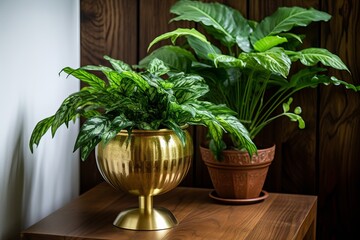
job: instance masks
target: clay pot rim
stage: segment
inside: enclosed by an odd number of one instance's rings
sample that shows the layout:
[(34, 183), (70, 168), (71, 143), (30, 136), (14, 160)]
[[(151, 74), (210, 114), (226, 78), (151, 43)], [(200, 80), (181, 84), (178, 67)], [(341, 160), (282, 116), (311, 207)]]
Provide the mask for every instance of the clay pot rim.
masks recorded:
[[(248, 152), (245, 150), (228, 149), (226, 149), (221, 152), (223, 152), (231, 154), (235, 154), (248, 155)], [(270, 147), (266, 147), (258, 149), (257, 148), (257, 152), (258, 154), (263, 152), (265, 151), (269, 151), (273, 150), (274, 151), (276, 147), (276, 144), (274, 144)], [(207, 149), (209, 149), (209, 147), (202, 145), (200, 145), (200, 148)]]
[[(256, 156), (256, 152), (250, 160), (250, 157), (247, 151), (233, 150), (225, 150), (219, 155), (227, 156), (229, 156), (224, 159), (220, 160), (215, 159), (210, 149), (206, 147), (200, 146), (200, 151), (211, 153), (212, 157), (210, 158), (204, 158), (202, 155), (202, 159), (205, 164), (206, 165), (219, 166), (236, 167), (240, 166), (244, 167), (248, 167), (258, 165), (258, 166), (263, 165), (267, 165), (271, 163), (274, 159), (274, 156), (264, 161), (263, 160), (263, 159), (258, 157), (264, 154), (268, 154), (272, 152), (273, 155), (275, 155), (275, 143), (272, 147), (261, 149), (258, 150), (257, 154)], [(230, 156), (234, 156), (237, 158), (246, 159), (246, 161), (240, 161), (234, 162), (226, 160)]]

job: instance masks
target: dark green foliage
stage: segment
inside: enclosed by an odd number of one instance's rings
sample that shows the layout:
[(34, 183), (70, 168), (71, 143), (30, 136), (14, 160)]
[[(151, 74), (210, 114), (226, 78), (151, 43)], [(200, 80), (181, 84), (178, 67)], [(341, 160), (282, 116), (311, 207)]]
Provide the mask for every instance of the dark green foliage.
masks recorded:
[[(193, 74), (186, 74), (182, 72), (174, 73), (169, 72), (169, 68), (160, 60), (155, 58), (148, 63), (147, 70), (136, 72), (128, 65), (119, 60), (104, 56), (109, 61), (113, 68), (101, 66), (85, 66), (78, 69), (74, 69), (67, 67), (62, 70), (66, 73), (75, 77), (88, 85), (65, 99), (55, 114), (39, 122), (34, 129), (29, 143), (31, 151), (33, 151), (33, 144), (38, 145), (42, 136), (51, 128), (52, 136), (62, 124), (67, 124), (71, 121), (81, 116), (87, 119), (82, 126), (76, 140), (74, 151), (80, 148), (81, 156), (83, 161), (101, 140), (106, 143), (116, 136), (119, 131), (127, 130), (130, 136), (132, 129), (154, 130), (164, 128), (172, 129), (185, 144), (185, 136), (181, 127), (188, 124), (209, 126), (211, 136), (215, 139), (215, 146), (220, 149), (222, 133), (226, 131), (237, 135), (237, 141), (241, 141), (249, 152), (254, 153), (256, 149), (243, 125), (233, 116), (234, 112), (224, 105), (218, 105), (199, 99), (210, 90), (201, 76)], [(106, 81), (89, 72), (91, 71), (101, 71), (106, 78)]]
[[(201, 25), (205, 30), (205, 35), (194, 29), (186, 29), (180, 28), (157, 37), (149, 44), (150, 48), (160, 41), (170, 38), (174, 46), (164, 46), (155, 50), (140, 62), (140, 66), (145, 66), (154, 58), (159, 58), (173, 71), (182, 71), (199, 74), (204, 78), (210, 89), (206, 95), (206, 99), (217, 104), (225, 104), (237, 113), (236, 117), (243, 123), (250, 133), (252, 139), (269, 123), (280, 116), (286, 116), (292, 121), (297, 121), (300, 128), (305, 128), (305, 123), (301, 117), (301, 107), (291, 109), (292, 95), (301, 89), (315, 87), (319, 84), (326, 84), (341, 85), (358, 92), (358, 87), (322, 73), (328, 68), (350, 71), (338, 56), (322, 48), (300, 48), (304, 37), (290, 32), (295, 27), (305, 27), (315, 21), (327, 21), (332, 17), (328, 14), (311, 8), (307, 9), (298, 7), (281, 7), (271, 15), (258, 22), (250, 20), (244, 18), (239, 11), (220, 3), (207, 3), (198, 1), (182, 0), (174, 4), (170, 11), (176, 15), (171, 21), (192, 21)], [(181, 36), (186, 38), (186, 43), (182, 45), (176, 45), (176, 39)], [(293, 62), (301, 62), (303, 68), (299, 68), (297, 72), (292, 69)], [(243, 148), (242, 142), (234, 141), (234, 145), (239, 149)], [(281, 106), (283, 107), (283, 112), (276, 115), (275, 110)], [(210, 36), (218, 40), (211, 43), (206, 36)], [(179, 65), (179, 61), (186, 62), (186, 65)], [(272, 94), (265, 94), (270, 88)], [(317, 67), (321, 64), (324, 68)]]

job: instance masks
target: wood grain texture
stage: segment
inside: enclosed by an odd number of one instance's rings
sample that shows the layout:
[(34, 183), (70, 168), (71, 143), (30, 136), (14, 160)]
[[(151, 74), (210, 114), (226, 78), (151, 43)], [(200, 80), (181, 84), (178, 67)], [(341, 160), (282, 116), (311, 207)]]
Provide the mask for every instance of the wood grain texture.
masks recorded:
[(134, 206), (137, 202), (136, 198), (116, 191), (107, 184), (103, 183), (76, 199), (68, 205), (52, 214), (35, 225), (22, 232), (22, 239), (26, 240), (39, 239), (109, 239), (147, 239), (151, 240), (164, 239), (170, 240), (199, 239), (254, 239), (259, 240), (264, 239), (268, 240), (275, 239), (303, 239), (307, 232), (312, 233), (311, 225), (316, 219), (316, 196), (311, 196), (270, 193), (269, 197), (263, 202), (250, 205), (233, 205), (219, 204), (208, 197), (209, 189), (189, 188), (177, 188), (168, 193), (154, 198), (154, 205), (165, 207), (172, 211), (179, 221), (179, 225), (171, 229), (156, 231), (133, 231), (120, 229), (111, 225), (120, 210)]
[(81, 52), (82, 50), (81, 64), (91, 64), (98, 63), (104, 64), (103, 55), (108, 55), (115, 58), (121, 59), (131, 64), (137, 63), (137, 52), (138, 48), (137, 43), (138, 38), (137, 33), (138, 22), (137, 9), (138, 5), (137, 1), (119, 0), (115, 1), (111, 0), (95, 1), (97, 0), (81, 0)]
[[(170, 8), (177, 0), (165, 0), (167, 1), (159, 0), (140, 0), (139, 17), (139, 23), (140, 21), (139, 30), (139, 52), (140, 60), (148, 54), (147, 49), (150, 42), (156, 37), (164, 33), (169, 31), (174, 30), (179, 27), (191, 27), (194, 25), (184, 22), (169, 22), (175, 15), (170, 14)], [(170, 42), (163, 41), (162, 43), (158, 43), (155, 47), (157, 48)], [(150, 50), (154, 50), (154, 48)]]
[[(353, 93), (342, 88), (324, 87), (321, 90), (321, 100), (319, 112), (320, 116), (319, 151), (319, 232), (321, 239), (349, 239), (357, 234), (360, 210), (359, 202), (360, 192), (360, 147), (360, 97), (358, 93)], [(338, 0), (336, 1), (323, 1), (322, 9), (333, 15), (331, 22), (322, 28), (322, 46), (327, 48), (331, 51), (338, 53), (350, 68), (352, 74), (337, 71), (331, 73), (339, 78), (360, 85), (360, 56), (359, 39), (360, 25), (360, 2), (355, 0)]]

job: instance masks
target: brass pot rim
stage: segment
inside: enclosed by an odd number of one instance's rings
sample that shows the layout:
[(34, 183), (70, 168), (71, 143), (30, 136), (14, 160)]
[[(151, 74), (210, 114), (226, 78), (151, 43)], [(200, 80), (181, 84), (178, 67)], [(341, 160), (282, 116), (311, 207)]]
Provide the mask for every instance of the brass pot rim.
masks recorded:
[[(131, 134), (148, 134), (161, 133), (174, 132), (173, 130), (165, 128), (161, 128), (162, 129), (143, 130), (145, 129), (133, 129), (131, 132)], [(117, 134), (128, 134), (128, 130), (122, 130)], [(181, 126), (181, 129), (186, 129), (190, 126), (187, 124)]]

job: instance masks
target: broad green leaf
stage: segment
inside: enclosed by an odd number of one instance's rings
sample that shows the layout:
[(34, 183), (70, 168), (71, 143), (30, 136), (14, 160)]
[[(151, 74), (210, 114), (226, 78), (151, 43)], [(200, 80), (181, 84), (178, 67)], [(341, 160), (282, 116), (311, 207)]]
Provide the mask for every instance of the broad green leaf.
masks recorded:
[[(154, 87), (153, 88), (149, 88), (149, 92), (151, 92), (151, 94), (156, 94), (159, 92), (155, 91), (160, 88), (161, 88), (161, 86), (159, 82), (159, 81), (163, 80), (161, 78), (157, 76), (155, 77), (151, 74), (147, 72), (143, 73), (141, 73), (142, 78), (145, 80), (146, 80), (150, 87)], [(129, 95), (128, 93), (127, 95)]]
[[(226, 131), (233, 135), (238, 142), (240, 147), (247, 149), (251, 155), (253, 153), (257, 150), (255, 146), (250, 138), (248, 131), (246, 129), (235, 116), (233, 116), (226, 111), (234, 112), (226, 109), (227, 107), (223, 105), (215, 106), (211, 103), (204, 103), (204, 102), (200, 105), (198, 112), (200, 117), (193, 120), (198, 124), (201, 122), (205, 124), (209, 129), (209, 133), (214, 143), (212, 150), (215, 156), (219, 157), (219, 153), (223, 148), (222, 135), (224, 131)], [(222, 111), (225, 114), (221, 114)]]
[(252, 156), (257, 150), (256, 146), (255, 145), (252, 141), (250, 137), (249, 133), (243, 124), (234, 116), (226, 114), (227, 115), (221, 115), (217, 116), (217, 119), (225, 129), (226, 131), (234, 136), (239, 143), (237, 147), (241, 149), (244, 148), (248, 151), (250, 156)]
[[(190, 114), (192, 117), (196, 117), (196, 112), (197, 112), (195, 107), (190, 103), (191, 104), (181, 103), (182, 104), (178, 106), (181, 108), (182, 112), (183, 111)], [(172, 105), (174, 105), (173, 103)]]
[(31, 151), (33, 154), (33, 147), (34, 143), (37, 147), (39, 144), (40, 140), (42, 137), (48, 130), (52, 124), (54, 120), (54, 116), (51, 116), (44, 119), (37, 123), (32, 133), (30, 138), (29, 145)]
[(246, 66), (250, 68), (250, 69), (254, 67), (254, 65), (252, 61), (253, 60), (260, 66), (261, 66), (265, 69), (272, 72), (272, 73), (282, 75), (280, 76), (286, 77), (289, 73), (291, 65), (291, 63), (290, 58), (286, 55), (284, 51), (280, 49), (278, 49), (274, 48), (264, 52), (246, 53), (242, 53), (239, 55), (239, 59), (245, 62), (246, 62)]
[(103, 71), (104, 74), (107, 78), (111, 87), (115, 87), (115, 88), (119, 86), (123, 77), (118, 73), (120, 72), (115, 71), (111, 70), (113, 71), (106, 71), (108, 72)]
[(132, 71), (131, 67), (127, 64), (120, 60), (114, 59), (110, 57), (105, 55), (104, 58), (104, 59), (108, 60), (115, 70), (120, 73), (123, 71)]
[(199, 71), (206, 69), (209, 70), (214, 67), (213, 66), (211, 63), (206, 63), (206, 64), (201, 62), (194, 61), (191, 65), (194, 70)]
[(159, 129), (160, 127), (161, 125), (162, 127), (163, 120), (158, 120), (160, 119), (152, 121), (150, 123), (151, 129)]
[(210, 60), (209, 54), (221, 54), (221, 51), (215, 46), (208, 42), (204, 42), (197, 38), (190, 36), (189, 37), (188, 35), (187, 40), (190, 46), (194, 51), (199, 58), (207, 60)]
[(186, 135), (182, 128), (174, 121), (170, 119), (168, 119), (168, 120), (164, 122), (164, 125), (175, 132), (176, 135), (178, 136), (184, 146), (186, 143)]
[(119, 73), (121, 77), (126, 78), (127, 78), (135, 83), (136, 83), (136, 85), (144, 91), (148, 88), (149, 88), (149, 83), (143, 79), (141, 75), (135, 72), (131, 71), (124, 71), (120, 73)]
[(209, 56), (213, 61), (215, 66), (218, 67), (220, 65), (228, 67), (236, 67), (245, 68), (246, 66), (246, 61), (242, 59), (239, 59), (235, 57), (227, 55), (217, 54), (209, 54)]
[(154, 130), (150, 124), (150, 123), (142, 121), (138, 121), (137, 125), (138, 129), (147, 130)]
[(259, 23), (257, 21), (253, 20), (247, 20), (249, 25), (252, 30), (252, 33), (254, 31)]
[(108, 118), (104, 116), (97, 116), (90, 118), (86, 121), (84, 123), (81, 128), (76, 140), (74, 148), (74, 151), (78, 149), (78, 148), (88, 144), (92, 139), (96, 137), (101, 139), (102, 134), (108, 131), (109, 129), (110, 122)]
[(96, 146), (97, 144), (101, 142), (101, 138), (97, 137), (95, 137), (93, 138), (86, 143), (88, 144), (83, 145), (80, 149), (80, 156), (82, 161), (85, 161), (88, 157), (91, 152)]
[(222, 161), (223, 159), (223, 155), (221, 154), (224, 149), (225, 151), (227, 147), (224, 141), (221, 141), (220, 144), (216, 144), (214, 140), (212, 138), (209, 143), (209, 148), (217, 160)]
[(179, 1), (173, 5), (170, 11), (178, 16), (171, 20), (174, 21), (184, 20), (198, 22), (202, 24), (207, 32), (219, 40), (226, 46), (233, 46), (236, 42), (240, 43), (239, 47), (242, 49), (248, 47), (249, 38), (248, 37), (251, 31), (250, 27), (247, 20), (237, 10), (220, 3), (203, 3), (199, 1)]
[(193, 121), (191, 122), (196, 122), (204, 124), (206, 126), (211, 123), (219, 125), (224, 131), (224, 128), (220, 125), (215, 115), (202, 104), (198, 102), (194, 102), (190, 104), (194, 107), (194, 108), (196, 112), (196, 116), (191, 119)]
[(256, 51), (263, 52), (268, 50), (282, 43), (287, 42), (287, 39), (283, 37), (275, 36), (267, 36), (263, 38), (254, 43), (254, 48)]
[(191, 75), (178, 74), (171, 76), (168, 80), (168, 82), (172, 83), (173, 85), (172, 89), (174, 93), (173, 93), (177, 100), (180, 104), (184, 103), (188, 101), (192, 101), (199, 98), (200, 97), (205, 95), (209, 90), (208, 86), (204, 82), (203, 78), (197, 75)]
[(190, 29), (179, 28), (175, 30), (170, 32), (165, 33), (155, 38), (149, 45), (148, 50), (155, 44), (163, 40), (168, 39), (170, 38), (173, 45), (175, 45), (175, 43), (178, 37), (185, 36), (192, 36), (199, 39), (200, 40), (205, 43), (209, 44), (209, 43), (204, 35), (199, 32), (195, 29), (194, 28)]
[(233, 67), (246, 68), (254, 70), (266, 70), (279, 75), (286, 77), (289, 73), (291, 65), (291, 62), (288, 56), (282, 50), (278, 49), (271, 49), (264, 52), (242, 53), (239, 56), (239, 58), (237, 58), (227, 55), (210, 54), (209, 56), (212, 58), (216, 67), (222, 66), (229, 67)]
[(292, 33), (287, 32), (283, 33), (278, 34), (278, 36), (287, 38), (287, 42), (281, 44), (281, 47), (287, 50), (291, 50), (293, 51), (297, 50), (300, 45), (303, 44), (303, 40), (305, 37), (305, 35), (297, 35)]
[(360, 86), (356, 86), (347, 82), (340, 80), (333, 76), (329, 77), (329, 76), (317, 74), (323, 71), (327, 71), (325, 70), (327, 69), (321, 68), (312, 67), (310, 68), (303, 69), (293, 75), (289, 82), (289, 84), (288, 88), (292, 88), (291, 87), (295, 89), (294, 91), (298, 91), (304, 88), (307, 88), (312, 87), (312, 88), (316, 87), (320, 84), (322, 84), (327, 85), (332, 84), (336, 86), (341, 85), (348, 89), (351, 89), (355, 91), (359, 91), (360, 90)]
[(295, 39), (296, 40), (300, 43), (303, 43), (303, 38), (306, 36), (302, 35), (298, 35), (293, 33), (280, 33), (279, 36), (282, 37), (286, 38), (287, 40), (291, 39)]
[(300, 60), (301, 63), (307, 66), (311, 66), (315, 65), (319, 62), (326, 66), (341, 70), (345, 70), (349, 72), (350, 72), (346, 65), (343, 62), (338, 56), (330, 52), (326, 49), (320, 48), (309, 48), (296, 52), (288, 51), (288, 55), (290, 56), (292, 61)]
[(301, 89), (305, 87), (313, 87), (317, 86), (317, 83), (311, 81), (311, 79), (315, 76), (320, 72), (326, 71), (326, 68), (310, 67), (301, 70), (293, 74), (290, 79), (287, 85), (283, 86), (286, 88), (297, 88)]
[(112, 71), (114, 70), (110, 68), (105, 66), (101, 66), (89, 65), (85, 65), (87, 66), (83, 66), (79, 68), (79, 69), (91, 71), (98, 71), (107, 72)]
[(159, 82), (162, 87), (162, 88), (167, 89), (165, 90), (172, 89), (174, 85), (174, 84), (168, 81), (161, 80), (160, 82), (159, 80)]
[(125, 96), (122, 98), (126, 98), (133, 95), (133, 94), (137, 89), (137, 84), (133, 81), (130, 79), (123, 76), (120, 76), (124, 79), (122, 79), (120, 85), (118, 87), (118, 92)]
[[(288, 79), (283, 77), (284, 76), (276, 75), (271, 75), (268, 81), (269, 87), (273, 87), (272, 86), (276, 87), (280, 87), (280, 88), (284, 86), (288, 87), (287, 86), (289, 85), (289, 81)], [(263, 79), (266, 79), (267, 76), (264, 76)]]
[(209, 111), (216, 116), (219, 115), (223, 116), (224, 115), (231, 115), (235, 116), (237, 113), (224, 104), (213, 104), (212, 102), (202, 101), (201, 103), (197, 103)]
[(101, 115), (101, 113), (100, 112), (96, 110), (88, 109), (84, 108), (86, 109), (79, 109), (77, 110), (78, 114), (79, 114), (83, 117), (87, 119), (87, 118), (91, 118), (92, 117)]
[(120, 81), (121, 81), (121, 76), (117, 73), (119, 72), (115, 71), (111, 68), (104, 66), (100, 66), (89, 65), (79, 68), (83, 70), (94, 71), (101, 71), (107, 78), (109, 82), (110, 86), (118, 86)]
[(174, 70), (182, 72), (189, 72), (191, 67), (192, 62), (196, 60), (192, 53), (180, 47), (176, 46), (164, 46), (155, 50), (150, 54), (148, 55), (139, 62), (140, 67), (145, 68), (146, 68), (151, 61), (153, 59), (157, 58), (161, 60), (172, 70)]
[(249, 37), (245, 37), (237, 36), (236, 38), (236, 42), (238, 46), (239, 46), (242, 51), (246, 52), (250, 52), (252, 51), (252, 47), (249, 40)]
[(254, 44), (259, 40), (267, 36), (275, 35), (284, 32), (288, 31), (297, 26), (305, 27), (312, 22), (321, 21), (328, 21), (331, 17), (331, 15), (321, 11), (312, 8), (308, 9), (303, 8), (299, 7), (282, 7), (277, 9), (275, 13), (263, 19), (257, 26), (255, 30), (251, 35), (250, 39), (252, 44)]
[(124, 115), (120, 115), (120, 116), (115, 117), (113, 121), (111, 123), (108, 131), (105, 131), (101, 136), (102, 141), (105, 146), (111, 139), (112, 139), (122, 130), (131, 126), (134, 126), (134, 122), (128, 120)]
[(152, 74), (156, 76), (161, 76), (169, 72), (170, 69), (165, 65), (163, 61), (162, 61), (157, 58), (155, 58), (151, 60), (148, 67), (148, 71)]
[(66, 124), (67, 127), (68, 122), (72, 121), (77, 114), (78, 112), (78, 108), (87, 103), (95, 99), (96, 97), (97, 96), (92, 93), (87, 91), (80, 91), (71, 95), (64, 99), (64, 100), (57, 111), (56, 112), (52, 123), (51, 130), (52, 136), (54, 136), (57, 130), (62, 124)]
[(66, 73), (75, 77), (83, 82), (87, 83), (88, 84), (93, 88), (101, 90), (105, 88), (105, 82), (101, 79), (99, 78), (95, 75), (86, 71), (86, 70), (80, 68), (78, 69), (73, 69), (69, 67), (67, 67), (62, 70), (62, 71), (66, 72)]
[(129, 97), (124, 97), (115, 102), (110, 104), (109, 105), (106, 109), (106, 113), (112, 112), (121, 109), (122, 112), (127, 111), (125, 110), (130, 109), (130, 105), (131, 107), (134, 103), (134, 101)]
[(208, 133), (211, 137), (211, 142), (210, 148), (216, 159), (221, 159), (221, 151), (224, 150), (224, 144), (222, 140), (223, 133), (223, 129), (218, 122), (211, 121), (205, 122), (208, 129)]
[(154, 92), (150, 92), (153, 94), (157, 94), (159, 98), (159, 96), (162, 96), (163, 98), (163, 95), (172, 94), (172, 92), (171, 88), (173, 87), (173, 83), (168, 82), (168, 81), (161, 78), (162, 77), (157, 77), (155, 78), (153, 74), (152, 77), (148, 78), (145, 79), (147, 79), (149, 84), (157, 90)]

